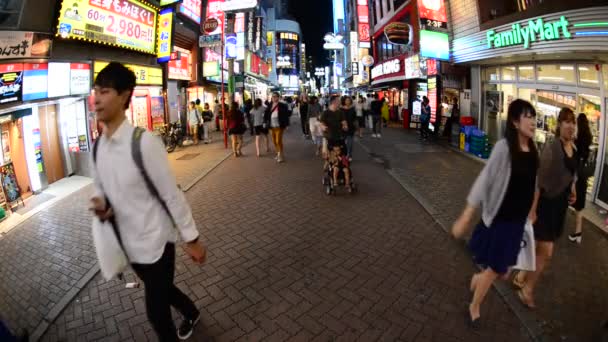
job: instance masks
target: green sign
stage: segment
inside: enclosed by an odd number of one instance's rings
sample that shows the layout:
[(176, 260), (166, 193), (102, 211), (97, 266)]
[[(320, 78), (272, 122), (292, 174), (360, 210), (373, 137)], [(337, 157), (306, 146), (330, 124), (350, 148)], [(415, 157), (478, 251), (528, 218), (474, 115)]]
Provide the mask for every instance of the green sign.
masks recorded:
[(525, 49), (530, 48), (530, 43), (536, 41), (555, 40), (567, 38), (571, 38), (571, 34), (568, 30), (568, 22), (564, 16), (561, 16), (559, 20), (545, 23), (542, 18), (535, 20), (529, 20), (527, 26), (523, 26), (519, 23), (511, 25), (511, 30), (497, 33), (493, 30), (486, 31), (486, 35), (488, 48), (498, 48), (521, 44), (523, 44)]

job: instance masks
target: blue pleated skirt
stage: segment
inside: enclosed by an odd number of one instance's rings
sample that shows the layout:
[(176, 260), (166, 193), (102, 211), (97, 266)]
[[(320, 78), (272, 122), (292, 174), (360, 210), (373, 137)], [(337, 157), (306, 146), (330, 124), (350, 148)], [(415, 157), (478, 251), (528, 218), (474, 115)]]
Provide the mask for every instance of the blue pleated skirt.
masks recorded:
[(499, 274), (504, 274), (508, 272), (509, 268), (516, 264), (521, 245), (525, 224), (525, 219), (519, 222), (507, 222), (499, 220), (495, 220), (490, 227), (486, 227), (482, 221), (477, 225), (469, 242), (469, 247), (473, 255), (474, 260), (477, 264), (490, 268), (495, 272)]

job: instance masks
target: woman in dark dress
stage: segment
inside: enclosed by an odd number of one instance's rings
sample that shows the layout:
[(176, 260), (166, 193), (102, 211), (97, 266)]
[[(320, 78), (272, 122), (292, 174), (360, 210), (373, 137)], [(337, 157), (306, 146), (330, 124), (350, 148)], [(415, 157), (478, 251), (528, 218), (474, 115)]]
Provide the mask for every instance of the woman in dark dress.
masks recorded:
[(572, 110), (568, 108), (562, 108), (558, 117), (558, 127), (556, 133), (556, 139), (550, 144), (544, 147), (541, 157), (538, 181), (538, 189), (535, 195), (538, 205), (537, 215), (538, 219), (534, 227), (534, 232), (536, 243), (536, 270), (532, 272), (520, 271), (514, 279), (513, 284), (520, 288), (518, 295), (523, 305), (531, 309), (535, 308), (533, 296), (534, 289), (544, 270), (548, 265), (553, 255), (554, 243), (563, 233), (565, 219), (569, 204), (574, 204), (576, 198), (575, 181), (578, 163), (574, 141), (574, 136), (576, 125), (576, 119)]
[(539, 164), (537, 151), (533, 139), (536, 127), (536, 111), (529, 102), (518, 99), (509, 105), (505, 138), (496, 143), (489, 160), (475, 182), (467, 199), (467, 205), (461, 216), (454, 224), (452, 232), (457, 239), (465, 235), (475, 214), (476, 208), (482, 207), (482, 220), (477, 226), (470, 241), (470, 247), (476, 263), (484, 266), (484, 270), (471, 278), (470, 290), (475, 293), (468, 309), (472, 329), (479, 329), (480, 307), (492, 283), (500, 276), (507, 277), (511, 267), (516, 264), (525, 225), (528, 219), (534, 221), (534, 198), (537, 170)]
[(569, 235), (569, 240), (580, 244), (582, 241), (582, 230), (583, 216), (582, 212), (585, 207), (588, 180), (591, 175), (592, 177), (593, 169), (589, 168), (588, 164), (590, 155), (590, 148), (593, 138), (587, 117), (584, 113), (580, 113), (577, 118), (577, 137), (575, 142), (578, 158), (578, 165), (576, 187), (576, 201), (573, 206), (576, 211), (576, 224), (575, 233)]
[(228, 132), (231, 138), (233, 153), (235, 157), (242, 156), (243, 136), (246, 130), (244, 114), (238, 108), (238, 104), (235, 102), (233, 102), (227, 116), (227, 120)]

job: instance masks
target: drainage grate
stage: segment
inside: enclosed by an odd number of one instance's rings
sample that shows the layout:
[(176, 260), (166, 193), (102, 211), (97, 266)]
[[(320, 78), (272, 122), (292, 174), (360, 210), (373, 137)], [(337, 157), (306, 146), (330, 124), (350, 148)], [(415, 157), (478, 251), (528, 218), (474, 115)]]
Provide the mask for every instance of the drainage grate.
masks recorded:
[(201, 154), (199, 153), (192, 153), (190, 154), (186, 154), (176, 159), (179, 160), (191, 160), (195, 158)]

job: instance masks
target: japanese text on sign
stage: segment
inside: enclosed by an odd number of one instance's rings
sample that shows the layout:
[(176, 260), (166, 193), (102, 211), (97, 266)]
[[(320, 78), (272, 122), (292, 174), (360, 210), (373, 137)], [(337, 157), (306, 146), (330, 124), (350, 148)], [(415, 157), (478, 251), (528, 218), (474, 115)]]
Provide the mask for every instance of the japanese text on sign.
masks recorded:
[(64, 0), (61, 7), (58, 30), (58, 35), (67, 38), (84, 39), (96, 42), (109, 44), (150, 53), (155, 53), (156, 11), (150, 6), (136, 0), (91, 0), (81, 3)]

